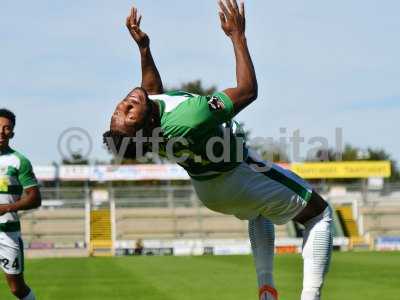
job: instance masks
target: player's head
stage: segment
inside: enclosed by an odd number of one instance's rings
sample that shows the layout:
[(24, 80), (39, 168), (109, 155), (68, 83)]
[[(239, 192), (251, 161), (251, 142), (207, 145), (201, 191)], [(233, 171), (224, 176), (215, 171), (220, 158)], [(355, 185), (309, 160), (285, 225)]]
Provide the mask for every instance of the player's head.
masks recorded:
[[(145, 135), (149, 128), (152, 120), (151, 113), (152, 115), (152, 108), (151, 101), (148, 96), (148, 93), (142, 88), (139, 87), (132, 90), (116, 107), (111, 119), (110, 130), (103, 134), (104, 142), (107, 146), (114, 154), (123, 155), (124, 158), (136, 158), (136, 145), (131, 141), (127, 144), (123, 141), (136, 136), (138, 130), (143, 130), (143, 135)], [(121, 146), (127, 147), (126, 150), (121, 153)]]
[(120, 132), (126, 134), (127, 136), (134, 137), (138, 131), (145, 128), (147, 124), (150, 119), (151, 111), (151, 107), (150, 100), (147, 93), (144, 89), (138, 87), (132, 90), (123, 100), (119, 102), (112, 116), (111, 121), (110, 130)]
[(14, 130), (16, 122), (16, 117), (14, 113), (7, 109), (2, 108), (4, 109), (0, 109), (0, 149), (7, 147), (8, 147), (9, 144), (9, 140), (13, 138), (14, 136)]

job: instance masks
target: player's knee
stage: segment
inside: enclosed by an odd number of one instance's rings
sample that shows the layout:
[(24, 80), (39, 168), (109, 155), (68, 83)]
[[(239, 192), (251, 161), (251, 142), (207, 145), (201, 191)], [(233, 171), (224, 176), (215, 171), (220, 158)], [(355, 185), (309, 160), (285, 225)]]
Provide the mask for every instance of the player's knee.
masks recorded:
[(264, 247), (274, 247), (275, 236), (274, 227), (271, 221), (261, 216), (257, 218), (249, 221), (249, 234), (251, 243), (253, 248)]
[(329, 205), (328, 205), (324, 212), (324, 216), (325, 220), (330, 222), (331, 224), (333, 221), (333, 211), (331, 206)]
[(323, 212), (319, 215), (315, 217), (308, 221), (304, 224), (306, 231), (315, 230), (326, 230), (330, 231), (331, 228), (330, 228), (333, 222), (333, 212), (331, 207), (327, 206)]

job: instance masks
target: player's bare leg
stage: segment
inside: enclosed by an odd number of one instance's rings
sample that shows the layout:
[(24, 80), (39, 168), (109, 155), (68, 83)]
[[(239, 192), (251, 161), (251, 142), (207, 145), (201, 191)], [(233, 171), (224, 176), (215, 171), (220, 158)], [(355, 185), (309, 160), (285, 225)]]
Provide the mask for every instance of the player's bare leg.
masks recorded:
[(5, 274), (6, 279), (12, 294), (19, 299), (26, 300), (34, 300), (36, 299), (33, 293), (33, 292), (25, 282), (23, 275), (23, 273), (17, 275)]
[(312, 218), (317, 216), (323, 212), (328, 206), (328, 203), (323, 199), (315, 192), (313, 192), (311, 197), (307, 205), (293, 220), (299, 223), (303, 224), (308, 221)]
[(304, 262), (303, 273), (303, 288), (301, 298), (301, 300), (317, 300), (321, 299), (321, 291), (325, 275), (329, 267), (332, 249), (332, 212), (329, 206), (318, 194), (314, 192), (307, 206), (294, 220), (304, 225), (305, 227), (303, 242), (303, 249), (302, 254)]

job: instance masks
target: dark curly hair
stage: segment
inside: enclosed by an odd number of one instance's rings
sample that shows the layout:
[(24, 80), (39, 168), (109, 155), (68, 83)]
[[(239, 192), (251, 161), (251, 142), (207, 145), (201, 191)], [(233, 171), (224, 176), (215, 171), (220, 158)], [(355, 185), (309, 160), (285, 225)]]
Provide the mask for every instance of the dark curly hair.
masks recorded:
[(6, 119), (10, 120), (10, 121), (13, 125), (14, 128), (16, 123), (16, 118), (15, 114), (11, 111), (7, 109), (3, 108), (1, 108), (0, 111), (0, 117), (6, 118)]

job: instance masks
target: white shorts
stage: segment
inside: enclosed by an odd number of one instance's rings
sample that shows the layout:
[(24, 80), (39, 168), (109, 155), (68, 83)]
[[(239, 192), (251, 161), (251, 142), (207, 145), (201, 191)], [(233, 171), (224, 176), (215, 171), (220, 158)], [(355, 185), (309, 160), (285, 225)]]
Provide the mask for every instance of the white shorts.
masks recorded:
[(24, 264), (24, 250), (23, 243), (20, 232), (0, 232), (0, 265), (2, 269), (6, 274), (15, 275), (21, 274), (23, 272)]
[(192, 179), (195, 190), (203, 204), (210, 209), (221, 213), (233, 215), (240, 219), (253, 219), (261, 215), (268, 219), (275, 224), (285, 224), (291, 220), (304, 209), (312, 193), (312, 188), (307, 182), (292, 172), (269, 162), (261, 161), (255, 158), (251, 158), (246, 162), (242, 162), (238, 167), (215, 178), (207, 180), (200, 180)]

